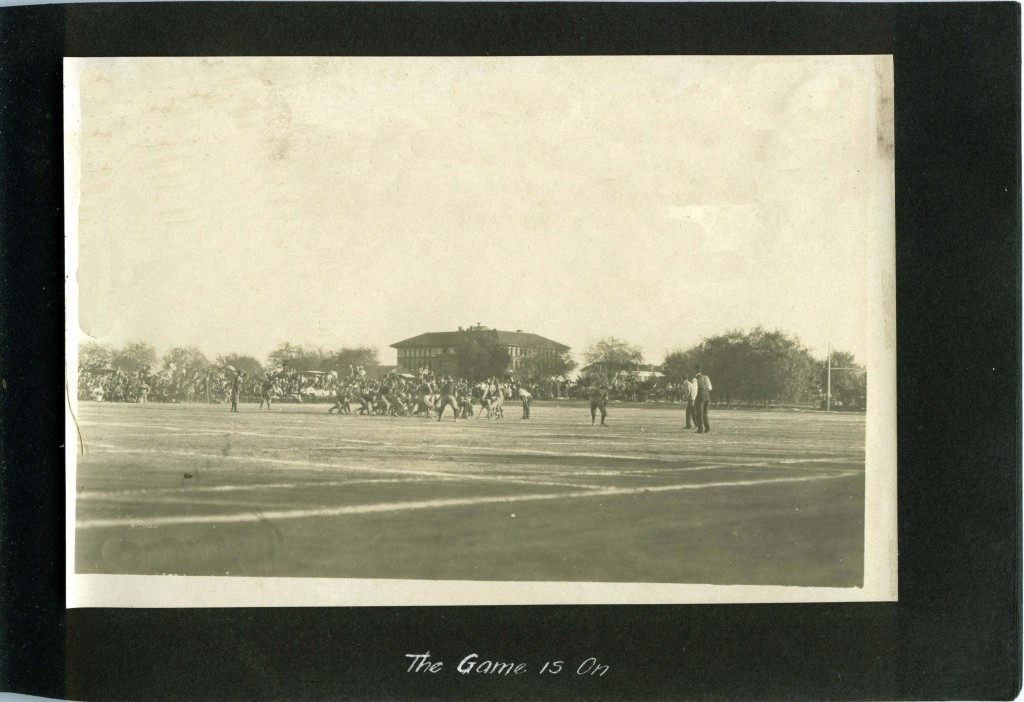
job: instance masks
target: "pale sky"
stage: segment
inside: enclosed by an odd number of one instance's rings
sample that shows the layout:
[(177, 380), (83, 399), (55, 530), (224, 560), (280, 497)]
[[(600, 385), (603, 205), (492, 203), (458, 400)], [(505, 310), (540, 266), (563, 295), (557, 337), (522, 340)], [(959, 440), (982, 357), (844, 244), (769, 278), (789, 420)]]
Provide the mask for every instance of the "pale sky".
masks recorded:
[(210, 357), (235, 351), (263, 359), (278, 343), (379, 347), (383, 364), (395, 362), (391, 343), (419, 334), (475, 324), (534, 332), (571, 346), (578, 355), (591, 342), (610, 334), (641, 346), (648, 362), (660, 363), (666, 353), (730, 329), (762, 326), (790, 331), (822, 357), (829, 342), (862, 358), (870, 344), (868, 277), (873, 242), (892, 240), (892, 156), (877, 115), (891, 116), (891, 60), (874, 57), (506, 57), (498, 58), (294, 58), (72, 59), (66, 65), (68, 90), (80, 85), (79, 315), (83, 336), (116, 345), (133, 340), (151, 342), (161, 354), (178, 345), (196, 345)]

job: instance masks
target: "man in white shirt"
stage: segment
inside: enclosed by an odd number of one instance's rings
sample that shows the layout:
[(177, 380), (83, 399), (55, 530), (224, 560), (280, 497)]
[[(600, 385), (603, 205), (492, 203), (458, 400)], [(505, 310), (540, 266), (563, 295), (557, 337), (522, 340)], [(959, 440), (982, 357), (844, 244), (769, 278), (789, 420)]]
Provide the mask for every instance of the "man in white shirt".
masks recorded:
[(526, 420), (530, 419), (530, 405), (531, 393), (521, 386), (517, 386), (516, 393), (522, 402), (523, 414), (521, 419)]
[(685, 429), (692, 429), (693, 427), (696, 396), (697, 396), (697, 384), (695, 380), (691, 378), (683, 381), (681, 399), (686, 404), (685, 417)]
[(710, 429), (708, 417), (708, 408), (712, 386), (709, 378), (701, 372), (701, 367), (697, 366), (695, 370), (695, 380), (697, 387), (694, 415), (697, 428), (697, 433), (708, 433)]

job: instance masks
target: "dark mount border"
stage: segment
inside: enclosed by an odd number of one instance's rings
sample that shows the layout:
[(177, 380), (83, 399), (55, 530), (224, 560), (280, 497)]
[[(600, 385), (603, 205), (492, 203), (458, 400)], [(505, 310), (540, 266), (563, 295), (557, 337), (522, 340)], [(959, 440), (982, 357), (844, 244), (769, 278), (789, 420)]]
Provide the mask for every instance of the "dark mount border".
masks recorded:
[[(3, 686), (16, 691), (84, 699), (429, 699), (510, 697), (636, 699), (1013, 699), (1021, 687), (1021, 274), (1020, 7), (1015, 4), (684, 4), (155, 3), (0, 8), (0, 421), (0, 591)], [(372, 55), (894, 53), (896, 92), (900, 603), (822, 605), (196, 610), (63, 610), (63, 422), (61, 57), (65, 55)], [(600, 681), (572, 677), (515, 679), (414, 678), (404, 674), (405, 653), (428, 650), (447, 660), (472, 651), (503, 658), (596, 657), (614, 668)]]

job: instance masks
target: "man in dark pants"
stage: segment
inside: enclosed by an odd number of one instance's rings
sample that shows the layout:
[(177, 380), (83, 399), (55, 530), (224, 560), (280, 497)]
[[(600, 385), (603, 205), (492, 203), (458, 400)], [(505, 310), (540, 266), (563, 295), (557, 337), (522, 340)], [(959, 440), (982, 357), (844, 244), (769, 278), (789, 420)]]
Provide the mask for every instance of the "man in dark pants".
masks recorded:
[(238, 412), (238, 404), (242, 379), (245, 374), (240, 371), (236, 371), (236, 375), (231, 385), (231, 412)]
[(445, 377), (443, 381), (441, 392), (441, 398), (437, 407), (438, 417), (438, 422), (440, 422), (445, 408), (450, 405), (453, 412), (453, 420), (457, 422), (459, 410), (457, 401), (455, 395), (455, 385), (454, 380), (450, 377)]
[(590, 397), (591, 404), (590, 409), (592, 417), (592, 427), (596, 420), (596, 412), (600, 409), (601, 417), (601, 426), (606, 426), (605, 419), (607, 415), (606, 404), (607, 406), (608, 392), (607, 387), (595, 387), (591, 390)]
[(270, 410), (273, 397), (273, 392), (275, 381), (273, 374), (268, 374), (263, 382), (261, 386), (261, 400), (259, 408), (261, 410), (265, 403), (268, 410)]
[(695, 405), (697, 390), (697, 384), (694, 379), (688, 378), (683, 381), (681, 399), (686, 404), (685, 415), (685, 429), (692, 429), (695, 422)]
[(697, 426), (697, 433), (706, 433), (710, 432), (708, 413), (708, 408), (712, 386), (709, 378), (701, 372), (701, 367), (697, 366), (695, 370), (695, 379), (697, 386), (697, 395), (695, 403), (694, 419)]
[(516, 386), (515, 392), (522, 402), (523, 414), (521, 419), (526, 420), (530, 420), (530, 407), (531, 393), (521, 386)]

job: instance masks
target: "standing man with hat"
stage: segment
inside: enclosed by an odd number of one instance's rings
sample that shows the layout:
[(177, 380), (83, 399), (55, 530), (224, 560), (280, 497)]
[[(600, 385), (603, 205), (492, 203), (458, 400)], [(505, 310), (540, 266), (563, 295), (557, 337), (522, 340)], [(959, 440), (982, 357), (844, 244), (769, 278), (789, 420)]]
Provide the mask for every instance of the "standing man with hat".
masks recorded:
[(694, 415), (695, 422), (697, 426), (697, 433), (706, 433), (710, 432), (708, 416), (708, 408), (712, 387), (710, 379), (702, 373), (701, 366), (697, 365), (695, 369), (695, 380), (697, 387), (697, 393), (695, 402)]

